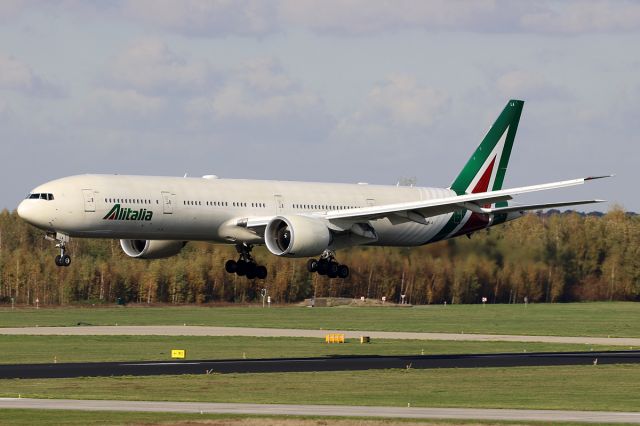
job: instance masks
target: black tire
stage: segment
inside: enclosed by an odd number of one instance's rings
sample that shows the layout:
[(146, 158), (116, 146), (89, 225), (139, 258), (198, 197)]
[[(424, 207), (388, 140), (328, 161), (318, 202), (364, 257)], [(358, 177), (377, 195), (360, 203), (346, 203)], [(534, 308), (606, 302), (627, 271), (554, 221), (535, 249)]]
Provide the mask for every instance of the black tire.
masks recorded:
[(241, 260), (240, 259), (237, 263), (236, 269), (236, 273), (238, 276), (242, 276), (246, 275), (247, 271), (247, 264), (245, 261)]
[(237, 269), (237, 262), (234, 260), (228, 260), (225, 264), (225, 270), (229, 273), (235, 273)]
[(317, 270), (316, 272), (320, 275), (326, 275), (328, 271), (329, 267), (329, 262), (323, 259), (321, 259), (318, 261)]
[(264, 266), (257, 266), (256, 271), (256, 277), (259, 279), (266, 279), (267, 275), (267, 268)]
[(350, 271), (347, 265), (339, 265), (338, 267), (337, 276), (342, 279), (345, 279), (349, 277)]
[(66, 267), (70, 266), (71, 262), (71, 260), (70, 256), (66, 255), (63, 255), (61, 258), (61, 265), (65, 267)]
[(317, 259), (309, 259), (307, 262), (307, 270), (312, 273), (317, 271), (318, 269), (318, 265), (319, 263)]
[(329, 262), (327, 274), (329, 276), (332, 278), (334, 278), (338, 276), (338, 271), (339, 267), (338, 263), (331, 261), (333, 262)]
[(256, 268), (257, 270), (257, 266), (255, 263), (249, 262), (251, 263), (247, 263), (246, 275), (247, 279), (255, 279), (257, 275), (257, 273)]
[(56, 255), (55, 260), (54, 259), (56, 266), (63, 266), (61, 259), (63, 257), (60, 255)]

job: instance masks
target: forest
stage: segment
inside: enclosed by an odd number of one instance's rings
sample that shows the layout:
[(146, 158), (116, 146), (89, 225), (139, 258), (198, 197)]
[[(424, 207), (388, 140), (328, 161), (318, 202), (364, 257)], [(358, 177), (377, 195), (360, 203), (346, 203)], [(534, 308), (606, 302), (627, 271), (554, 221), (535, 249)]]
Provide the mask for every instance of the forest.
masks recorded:
[(253, 303), (261, 300), (261, 291), (264, 287), (276, 304), (295, 303), (314, 296), (380, 299), (384, 296), (388, 302), (399, 302), (403, 293), (408, 304), (479, 303), (485, 296), (488, 303), (561, 302), (607, 300), (640, 300), (640, 218), (615, 207), (604, 215), (582, 215), (575, 213), (529, 214), (518, 220), (473, 234), (470, 238), (462, 237), (416, 248), (358, 247), (337, 252), (337, 260), (350, 266), (352, 275), (346, 280), (333, 279), (306, 272), (306, 259), (290, 259), (273, 256), (261, 247), (254, 250), (254, 257), (268, 268), (269, 274), (266, 280), (252, 280), (225, 273), (224, 261), (238, 257), (234, 247), (190, 241), (178, 256), (160, 260), (142, 260), (129, 258), (123, 253), (117, 240), (72, 239), (67, 248), (74, 259), (69, 268), (55, 267), (54, 260), (57, 250), (52, 242), (45, 240), (43, 232), (25, 223), (15, 213), (5, 210), (0, 213), (0, 304), (14, 303), (25, 305), (111, 304), (119, 300), (128, 303), (151, 304)]

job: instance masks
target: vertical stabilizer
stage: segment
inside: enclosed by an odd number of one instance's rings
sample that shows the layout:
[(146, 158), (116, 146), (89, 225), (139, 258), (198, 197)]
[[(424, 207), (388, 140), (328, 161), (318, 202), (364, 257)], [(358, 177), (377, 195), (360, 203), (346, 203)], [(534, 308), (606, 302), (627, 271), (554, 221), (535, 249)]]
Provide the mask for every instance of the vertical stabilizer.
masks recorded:
[(502, 189), (504, 179), (512, 148), (522, 110), (524, 101), (518, 100), (510, 100), (501, 113), (480, 144), (450, 187), (459, 195), (470, 193), (478, 193)]

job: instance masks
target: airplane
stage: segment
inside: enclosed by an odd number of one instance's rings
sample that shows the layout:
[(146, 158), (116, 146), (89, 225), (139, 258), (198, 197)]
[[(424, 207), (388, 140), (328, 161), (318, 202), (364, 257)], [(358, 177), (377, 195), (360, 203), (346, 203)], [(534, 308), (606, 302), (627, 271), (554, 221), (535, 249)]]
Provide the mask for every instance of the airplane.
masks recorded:
[(45, 238), (55, 242), (60, 251), (54, 260), (57, 266), (70, 266), (71, 258), (65, 251), (71, 237), (120, 239), (121, 249), (130, 257), (140, 259), (157, 259), (177, 255), (190, 240), (235, 245), (239, 258), (227, 260), (225, 270), (250, 279), (267, 278), (267, 269), (254, 260), (251, 254), (253, 246), (264, 245), (273, 255), (296, 258), (308, 257), (307, 271), (334, 278), (348, 278), (349, 267), (336, 261), (336, 250), (359, 245), (384, 246), (417, 246), (472, 233), (521, 217), (526, 211), (603, 202), (597, 199), (522, 205), (511, 202), (515, 195), (573, 186), (608, 176), (589, 177), (509, 189), (502, 188), (524, 101), (510, 100), (449, 188), (257, 180), (223, 179), (209, 174), (200, 178), (87, 174), (61, 178), (37, 186), (18, 206), (17, 213), (25, 221), (45, 231)]

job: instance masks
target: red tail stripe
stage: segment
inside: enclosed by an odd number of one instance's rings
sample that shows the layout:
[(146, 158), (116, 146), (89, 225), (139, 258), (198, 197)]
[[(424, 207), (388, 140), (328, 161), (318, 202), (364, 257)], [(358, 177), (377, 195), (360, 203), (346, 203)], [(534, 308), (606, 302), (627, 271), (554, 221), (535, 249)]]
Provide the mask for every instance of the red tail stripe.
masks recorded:
[(496, 155), (494, 157), (489, 165), (476, 185), (472, 192), (473, 193), (480, 193), (487, 192), (489, 183), (491, 178), (492, 172), (496, 158)]

